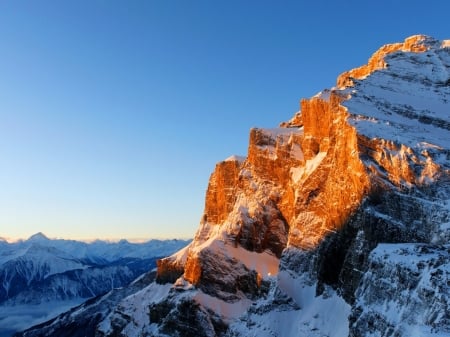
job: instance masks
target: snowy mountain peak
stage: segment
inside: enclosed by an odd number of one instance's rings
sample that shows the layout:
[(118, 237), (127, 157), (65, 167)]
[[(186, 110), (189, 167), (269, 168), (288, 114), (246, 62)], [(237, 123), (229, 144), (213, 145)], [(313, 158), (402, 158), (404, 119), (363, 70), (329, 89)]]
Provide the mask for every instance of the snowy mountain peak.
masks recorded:
[(28, 242), (45, 242), (49, 241), (49, 238), (44, 234), (41, 232), (37, 232), (39, 233), (34, 234), (27, 239)]
[(447, 48), (450, 43), (449, 40), (440, 41), (425, 35), (414, 35), (404, 40), (404, 42), (387, 44), (378, 49), (371, 57), (368, 61), (368, 63), (357, 68), (345, 72), (338, 77), (337, 82), (337, 87), (340, 89), (354, 85), (353, 79), (360, 80), (365, 78), (369, 75), (378, 70), (386, 68), (388, 64), (386, 61), (386, 57), (399, 52), (408, 53), (423, 53), (430, 50), (436, 51), (439, 49)]

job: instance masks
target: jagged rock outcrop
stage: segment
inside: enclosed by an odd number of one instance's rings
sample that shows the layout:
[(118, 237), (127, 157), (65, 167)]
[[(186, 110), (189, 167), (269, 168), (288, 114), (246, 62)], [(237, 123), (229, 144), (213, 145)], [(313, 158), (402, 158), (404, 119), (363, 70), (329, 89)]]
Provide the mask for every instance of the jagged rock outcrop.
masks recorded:
[[(234, 158), (219, 163), (211, 177), (206, 195), (205, 213), (196, 238), (197, 243), (207, 241), (214, 232), (223, 230), (229, 238), (233, 238), (245, 248), (261, 252), (268, 248), (260, 234), (272, 233), (266, 215), (271, 212), (270, 224), (276, 220), (284, 224), (285, 230), (268, 241), (277, 243), (278, 247), (271, 250), (279, 256), (286, 244), (301, 248), (315, 248), (326, 235), (340, 229), (368, 195), (379, 193), (386, 185), (419, 184), (426, 181), (433, 181), (439, 171), (439, 165), (430, 156), (427, 151), (419, 153), (406, 145), (391, 139), (370, 137), (358, 132), (357, 124), (371, 119), (364, 117), (364, 111), (350, 110), (345, 102), (359, 97), (358, 84), (348, 82), (348, 78), (361, 79), (376, 71), (386, 69), (388, 57), (398, 57), (395, 52), (423, 52), (435, 46), (440, 42), (421, 36), (414, 36), (400, 43), (385, 46), (375, 53), (368, 64), (339, 76), (338, 86), (344, 88), (325, 92), (301, 103), (301, 113), (295, 115), (292, 121), (283, 124), (286, 128), (269, 130), (253, 129), (250, 134), (248, 156), (246, 160)], [(272, 211), (250, 212), (244, 204), (249, 202), (268, 207)], [(199, 265), (190, 262), (188, 266)], [(241, 209), (234, 210), (236, 204)]]
[[(450, 205), (450, 41), (440, 41), (419, 34), (397, 44), (387, 45), (376, 52), (366, 65), (343, 74), (338, 79), (337, 87), (301, 101), (301, 110), (279, 128), (251, 130), (247, 157), (231, 157), (217, 165), (210, 179), (206, 194), (205, 211), (194, 240), (187, 248), (158, 263), (156, 295), (149, 295), (144, 302), (150, 317), (133, 323), (136, 331), (146, 336), (186, 336), (199, 333), (198, 326), (205, 324), (204, 336), (364, 336), (410, 336), (413, 329), (423, 335), (448, 333), (450, 326), (447, 309), (448, 285), (444, 281), (449, 273)], [(140, 294), (122, 303), (116, 313), (103, 322), (102, 331), (108, 336), (133, 330), (131, 320), (118, 329), (114, 328), (124, 313), (132, 313)], [(184, 315), (188, 307), (195, 325), (187, 329)], [(402, 256), (411, 257), (407, 264)]]
[[(202, 252), (212, 240), (231, 241), (245, 249), (261, 253), (268, 249), (278, 257), (284, 247), (296, 248), (302, 273), (307, 272), (318, 296), (330, 285), (350, 304), (354, 303), (361, 278), (370, 269), (369, 254), (381, 242), (409, 242), (444, 243), (448, 236), (447, 227), (442, 225), (448, 218), (447, 206), (435, 201), (449, 196), (448, 101), (449, 58), (448, 43), (419, 35), (408, 38), (404, 42), (383, 46), (370, 59), (368, 64), (342, 74), (337, 81), (337, 88), (325, 91), (310, 99), (301, 100), (301, 112), (294, 115), (292, 120), (281, 124), (282, 128), (269, 130), (251, 129), (247, 158), (219, 163), (211, 177), (206, 198), (205, 214), (190, 253), (185, 258), (184, 278), (195, 285), (221, 283), (222, 275), (216, 269), (229, 264), (222, 258), (217, 258), (213, 269)], [(270, 233), (276, 233), (270, 242), (277, 242), (277, 250), (269, 246), (260, 238)], [(180, 258), (169, 258), (166, 262), (180, 264)], [(296, 269), (288, 263), (283, 263), (284, 270)], [(278, 223), (276, 231), (268, 224)]]
[(231, 158), (231, 159), (223, 161), (217, 164), (215, 170), (209, 179), (208, 192), (206, 195), (205, 205), (204, 220), (213, 224), (219, 224), (223, 222), (231, 211), (235, 202), (236, 192), (239, 177), (240, 167), (242, 163), (238, 158)]
[(368, 61), (368, 63), (357, 68), (355, 68), (340, 75), (337, 80), (337, 84), (338, 88), (350, 87), (354, 85), (353, 79), (363, 79), (374, 72), (374, 71), (386, 68), (387, 64), (385, 58), (390, 54), (392, 54), (398, 51), (405, 52), (415, 52), (415, 53), (427, 51), (434, 43), (439, 42), (432, 39), (428, 39), (422, 35), (416, 35), (405, 39), (405, 41), (401, 43), (396, 43), (384, 45), (376, 51)]

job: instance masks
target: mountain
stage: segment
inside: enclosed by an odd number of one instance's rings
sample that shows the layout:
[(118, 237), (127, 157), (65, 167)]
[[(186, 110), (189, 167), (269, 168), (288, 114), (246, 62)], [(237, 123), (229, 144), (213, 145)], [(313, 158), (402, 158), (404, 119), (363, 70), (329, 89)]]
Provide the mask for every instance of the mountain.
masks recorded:
[[(176, 254), (157, 261), (156, 280), (120, 295), (93, 323), (92, 312), (82, 307), (16, 336), (309, 336), (357, 337), (364, 336), (450, 336), (450, 330), (450, 162), (450, 40), (441, 41), (417, 34), (400, 43), (385, 45), (373, 54), (367, 64), (344, 73), (337, 80), (337, 85), (301, 102), (301, 109), (288, 121), (273, 129), (251, 129), (247, 157), (233, 156), (217, 164), (209, 180), (205, 201), (205, 210), (194, 240)], [(105, 299), (98, 299), (90, 307), (101, 306)]]
[[(100, 241), (89, 243), (70, 240), (51, 240), (41, 233), (37, 233), (26, 240), (13, 243), (0, 242), (0, 331), (5, 330), (23, 329), (42, 319), (47, 319), (53, 314), (59, 313), (90, 298), (106, 293), (115, 288), (125, 286), (142, 274), (154, 268), (157, 259), (172, 254), (190, 242), (182, 240), (151, 240), (145, 243), (139, 244), (130, 243), (125, 240), (115, 243)], [(34, 319), (24, 323), (31, 315)]]

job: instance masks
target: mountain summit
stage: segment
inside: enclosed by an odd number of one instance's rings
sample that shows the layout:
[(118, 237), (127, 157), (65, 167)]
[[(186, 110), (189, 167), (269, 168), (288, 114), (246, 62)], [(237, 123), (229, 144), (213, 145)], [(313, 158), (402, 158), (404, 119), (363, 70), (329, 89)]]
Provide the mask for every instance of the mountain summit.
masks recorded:
[(27, 241), (32, 242), (40, 242), (38, 241), (45, 242), (49, 240), (49, 239), (44, 233), (40, 232), (34, 234), (27, 239)]
[[(383, 46), (362, 66), (344, 73), (338, 78), (336, 87), (301, 101), (301, 109), (288, 121), (273, 129), (251, 129), (247, 157), (233, 156), (217, 164), (209, 180), (204, 213), (194, 240), (188, 247), (158, 262), (156, 282), (122, 300), (112, 314), (97, 323), (95, 336), (139, 335), (154, 336), (406, 336), (448, 335), (450, 331), (450, 287), (447, 281), (450, 274), (450, 40), (440, 41), (427, 36), (415, 35), (402, 42)], [(27, 332), (23, 336), (51, 335), (66, 336), (63, 318)], [(79, 309), (77, 318), (79, 323), (87, 319)]]

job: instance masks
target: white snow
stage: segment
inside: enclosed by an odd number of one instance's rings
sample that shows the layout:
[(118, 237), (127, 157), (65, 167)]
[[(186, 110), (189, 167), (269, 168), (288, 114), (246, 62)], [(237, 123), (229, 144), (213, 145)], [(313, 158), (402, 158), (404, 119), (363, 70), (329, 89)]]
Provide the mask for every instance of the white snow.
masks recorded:
[[(348, 319), (351, 309), (349, 305), (331, 289), (327, 288), (326, 293), (320, 296), (315, 297), (315, 292), (316, 284), (308, 285), (309, 283), (300, 276), (293, 276), (282, 270), (278, 276), (278, 286), (281, 291), (292, 297), (300, 309), (291, 308), (278, 308), (276, 307), (271, 310), (260, 313), (250, 312), (239, 320), (232, 322), (230, 326), (231, 331), (236, 335), (243, 336), (266, 337), (273, 336), (286, 337), (297, 336), (320, 337), (326, 336), (341, 337), (347, 337), (349, 332)], [(263, 306), (266, 303), (270, 304), (274, 291), (271, 291), (269, 297), (266, 301), (262, 300), (255, 304), (257, 309), (259, 305)]]
[[(402, 244), (380, 244), (370, 253), (370, 262), (377, 264), (365, 274), (357, 291), (357, 305), (363, 310), (362, 315), (369, 313), (380, 317), (388, 324), (394, 327), (398, 334), (404, 336), (449, 336), (445, 331), (446, 322), (445, 312), (448, 307), (448, 299), (446, 295), (448, 291), (448, 277), (450, 273), (450, 265), (448, 255), (449, 246), (432, 246), (424, 244), (404, 243)], [(376, 332), (368, 333), (368, 336), (380, 336)]]
[(239, 246), (237, 247), (223, 240), (216, 237), (213, 237), (199, 246), (192, 247), (192, 252), (198, 252), (207, 247), (211, 250), (221, 253), (230, 258), (234, 258), (242, 263), (250, 270), (254, 270), (263, 277), (278, 274), (279, 259), (269, 251), (259, 253), (247, 250)]
[(300, 144), (294, 143), (292, 146), (290, 154), (291, 158), (301, 161), (305, 160), (304, 159), (303, 151), (302, 150)]
[(450, 40), (443, 40), (441, 44), (441, 48), (450, 48)]
[(224, 160), (225, 161), (236, 161), (240, 163), (244, 162), (246, 159), (246, 157), (244, 156), (233, 155), (229, 157)]
[(300, 133), (303, 131), (299, 128), (264, 128), (262, 129), (261, 129), (265, 134), (270, 135), (272, 139), (276, 139), (278, 137), (289, 137), (291, 134)]
[(250, 270), (254, 270), (258, 273), (264, 277), (266, 276), (275, 275), (278, 273), (279, 259), (271, 253), (269, 252), (258, 253), (249, 251), (241, 247), (235, 247), (230, 245), (226, 245), (225, 248), (227, 255), (236, 259), (240, 261)]
[(252, 303), (252, 301), (246, 298), (230, 303), (204, 293), (202, 291), (198, 291), (193, 297), (194, 300), (203, 306), (210, 309), (217, 314), (227, 320), (240, 317), (249, 307)]
[[(23, 329), (47, 320), (58, 314), (63, 312), (74, 306), (84, 302), (87, 298), (79, 298), (88, 294), (96, 296), (95, 282), (101, 282), (111, 288), (117, 287), (120, 277), (132, 277), (132, 271), (125, 266), (109, 265), (113, 261), (135, 256), (143, 259), (163, 255), (170, 253), (186, 244), (188, 241), (176, 240), (163, 241), (155, 240), (142, 244), (131, 244), (125, 241), (114, 243), (110, 243), (99, 241), (89, 244), (70, 240), (52, 240), (45, 237), (41, 232), (26, 240), (12, 243), (0, 242), (0, 290), (5, 292), (8, 299), (0, 305), (0, 332), (5, 329)], [(78, 279), (68, 277), (65, 273), (70, 270), (78, 270), (72, 275), (77, 275)], [(25, 284), (18, 293), (15, 287), (18, 282)], [(102, 268), (92, 267), (93, 262), (101, 264)], [(42, 286), (36, 287), (37, 281), (42, 282)], [(66, 298), (66, 300), (51, 300), (54, 298)]]
[[(37, 255), (48, 254), (55, 255), (63, 259), (70, 259), (74, 260), (85, 259), (90, 259), (93, 261), (114, 261), (123, 258), (149, 258), (157, 256), (168, 256), (181, 247), (187, 244), (189, 240), (152, 240), (142, 243), (131, 243), (125, 240), (118, 242), (109, 242), (97, 240), (91, 243), (87, 243), (79, 241), (58, 239), (44, 239), (42, 234), (34, 234), (29, 240), (0, 245), (0, 265), (9, 261), (28, 254), (28, 257), (32, 255), (37, 259)], [(38, 250), (40, 253), (36, 254)]]
[(311, 173), (315, 171), (326, 156), (327, 152), (319, 152), (315, 157), (309, 160), (307, 160), (304, 166), (297, 167), (293, 167), (290, 169), (292, 181), (297, 184), (298, 183), (303, 181), (308, 178), (311, 174)]
[(170, 256), (170, 258), (184, 265), (184, 264), (186, 261), (189, 250), (192, 245), (192, 243)]
[(294, 127), (292, 128), (287, 128), (281, 127), (279, 128), (263, 128), (255, 129), (264, 134), (268, 138), (273, 140), (273, 142), (266, 144), (261, 144), (257, 145), (257, 148), (265, 152), (268, 157), (273, 160), (277, 160), (277, 153), (280, 146), (291, 145), (291, 150), (290, 154), (291, 158), (299, 160), (303, 160), (303, 154), (299, 145), (294, 142), (294, 136), (303, 134), (303, 128)]
[[(148, 310), (150, 304), (159, 302), (167, 296), (172, 286), (171, 284), (160, 285), (154, 282), (138, 292), (127, 297), (120, 302), (119, 307), (122, 312), (133, 317), (132, 319), (123, 330), (123, 334), (129, 337), (138, 337), (142, 335), (143, 331), (146, 331), (150, 326)], [(116, 313), (114, 310), (109, 316), (98, 325), (98, 330), (106, 334), (112, 332), (111, 321)]]
[[(434, 118), (450, 123), (450, 88), (443, 84), (450, 79), (450, 54), (442, 52), (437, 49), (432, 49), (425, 53), (396, 53), (387, 57), (388, 67), (370, 74), (366, 79), (354, 87), (343, 90), (344, 93), (348, 93), (351, 98), (342, 103), (354, 117), (349, 119), (350, 123), (354, 125), (360, 133), (370, 138), (381, 138), (404, 144), (412, 148), (419, 142), (427, 142), (435, 146), (449, 149), (450, 145), (449, 131), (445, 127), (440, 127), (426, 121)], [(442, 41), (442, 46), (449, 47), (449, 41)], [(439, 85), (439, 91), (435, 87)], [(417, 122), (421, 119), (425, 122)]]
[(324, 90), (319, 92), (315, 95), (313, 97), (322, 99), (323, 100), (328, 101), (330, 97), (331, 91), (330, 89), (324, 89)]
[(348, 317), (352, 308), (345, 301), (332, 290), (328, 288), (328, 294), (316, 296), (316, 284), (307, 285), (307, 282), (303, 282), (301, 277), (294, 277), (290, 274), (284, 271), (279, 273), (278, 278), (278, 284), (279, 288), (292, 298), (300, 307), (300, 311), (297, 319), (301, 321), (296, 324), (306, 324), (319, 330), (323, 334), (331, 336), (340, 337), (348, 337)]

